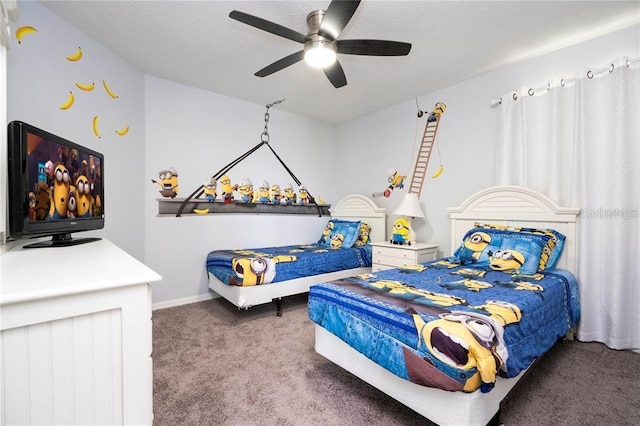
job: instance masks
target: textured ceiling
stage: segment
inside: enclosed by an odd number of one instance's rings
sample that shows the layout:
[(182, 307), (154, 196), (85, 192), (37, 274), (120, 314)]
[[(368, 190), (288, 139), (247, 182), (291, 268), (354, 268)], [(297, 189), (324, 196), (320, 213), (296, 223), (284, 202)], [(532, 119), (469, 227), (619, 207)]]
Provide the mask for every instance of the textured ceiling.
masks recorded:
[(500, 66), (526, 59), (640, 22), (640, 1), (363, 1), (338, 39), (369, 38), (412, 42), (412, 50), (407, 57), (378, 57), (338, 55), (349, 84), (336, 90), (320, 70), (313, 69), (300, 62), (262, 79), (253, 75), (259, 69), (302, 48), (302, 44), (270, 34), (229, 18), (229, 12), (237, 9), (307, 34), (306, 17), (310, 11), (327, 8), (329, 1), (283, 1), (43, 1), (48, 8), (104, 45), (146, 74), (264, 105), (279, 99), (287, 99), (278, 108), (332, 123), (337, 123), (414, 98), (487, 72)]

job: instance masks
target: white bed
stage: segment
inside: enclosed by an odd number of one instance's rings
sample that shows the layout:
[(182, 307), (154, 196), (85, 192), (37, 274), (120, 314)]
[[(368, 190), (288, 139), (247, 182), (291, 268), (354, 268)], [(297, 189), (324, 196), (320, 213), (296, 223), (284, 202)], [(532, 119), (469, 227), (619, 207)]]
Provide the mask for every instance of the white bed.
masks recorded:
[[(499, 420), (500, 404), (528, 370), (523, 371), (516, 377), (509, 379), (498, 378), (495, 386), (491, 392), (485, 393), (478, 391), (472, 393), (450, 392), (418, 385), (402, 379), (375, 363), (320, 326), (315, 324), (315, 348), (318, 353), (432, 421), (440, 425), (483, 425)], [(575, 247), (576, 235), (576, 219), (579, 212), (578, 208), (561, 207), (542, 194), (526, 188), (513, 186), (498, 186), (483, 190), (471, 196), (458, 207), (448, 209), (451, 221), (451, 247), (454, 251), (458, 247), (465, 233), (477, 222), (508, 224), (514, 226), (522, 226), (554, 229), (566, 235), (565, 246), (557, 267), (576, 273)]]
[[(280, 301), (282, 297), (308, 292), (311, 285), (358, 274), (371, 272), (371, 267), (351, 269), (301, 278), (264, 285), (246, 287), (229, 285), (222, 282), (209, 271), (209, 288), (233, 304), (240, 309), (247, 309), (253, 306), (271, 302), (275, 299), (278, 303), (278, 314), (281, 314)], [(386, 240), (386, 209), (378, 207), (373, 201), (364, 195), (356, 194), (350, 194), (341, 199), (329, 210), (333, 218), (349, 220), (362, 220), (371, 226), (370, 240), (373, 242)]]

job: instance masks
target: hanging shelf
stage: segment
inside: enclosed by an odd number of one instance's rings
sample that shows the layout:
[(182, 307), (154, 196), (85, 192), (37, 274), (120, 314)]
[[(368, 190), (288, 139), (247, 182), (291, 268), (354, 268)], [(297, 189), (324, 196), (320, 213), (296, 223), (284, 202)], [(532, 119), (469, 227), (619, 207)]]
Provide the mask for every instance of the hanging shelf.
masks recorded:
[[(201, 185), (186, 198), (158, 199), (158, 215), (180, 217), (184, 215), (205, 215), (215, 213), (242, 213), (259, 214), (263, 213), (274, 214), (311, 214), (321, 216), (330, 214), (329, 210), (330, 204), (318, 204), (312, 194), (308, 193), (311, 202), (307, 204), (295, 204), (291, 205), (263, 203), (248, 203), (237, 201), (226, 203), (219, 201), (210, 202), (199, 197), (203, 194), (204, 185)], [(263, 146), (267, 146), (297, 185), (302, 184), (269, 144), (270, 137), (268, 132), (269, 112), (270, 107), (285, 101), (281, 99), (266, 106), (264, 131), (261, 135), (261, 141), (248, 151), (228, 164), (211, 177), (216, 181), (239, 163)]]
[[(330, 204), (297, 204), (291, 205), (235, 202), (227, 204), (221, 201), (208, 202), (202, 199), (193, 199), (187, 200), (183, 198), (165, 199), (158, 199), (158, 216), (184, 216), (221, 214), (284, 214), (329, 216), (329, 212)], [(180, 213), (181, 206), (185, 206), (184, 207)], [(200, 213), (195, 213), (196, 209)]]

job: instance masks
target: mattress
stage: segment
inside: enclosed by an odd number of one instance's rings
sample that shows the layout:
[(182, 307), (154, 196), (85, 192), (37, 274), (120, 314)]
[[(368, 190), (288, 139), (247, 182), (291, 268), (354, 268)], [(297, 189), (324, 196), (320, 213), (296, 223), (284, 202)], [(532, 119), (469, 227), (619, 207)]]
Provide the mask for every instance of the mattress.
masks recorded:
[(530, 275), (519, 275), (451, 263), (445, 259), (419, 265), (356, 276), (312, 286), (309, 295), (309, 316), (312, 321), (324, 328), (376, 363), (400, 377), (418, 384), (453, 391), (472, 392), (479, 389), (484, 392), (491, 391), (497, 376), (515, 377), (550, 348), (576, 324), (580, 316), (578, 285), (574, 276), (567, 271), (555, 269)]
[(223, 283), (232, 285), (249, 286), (275, 283), (310, 276), (363, 267), (370, 267), (372, 252), (370, 245), (350, 248), (330, 248), (314, 243), (310, 244), (237, 250), (219, 250), (210, 252), (206, 259), (206, 269)]

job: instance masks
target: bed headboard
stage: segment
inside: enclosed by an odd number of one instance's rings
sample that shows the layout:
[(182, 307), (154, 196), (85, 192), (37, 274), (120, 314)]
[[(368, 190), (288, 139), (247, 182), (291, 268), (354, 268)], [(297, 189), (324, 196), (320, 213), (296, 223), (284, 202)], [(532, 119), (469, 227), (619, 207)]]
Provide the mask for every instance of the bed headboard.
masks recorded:
[(556, 229), (566, 236), (565, 245), (557, 267), (568, 270), (576, 275), (576, 220), (580, 212), (579, 208), (559, 206), (545, 195), (528, 188), (517, 186), (495, 186), (480, 191), (470, 196), (458, 207), (448, 208), (451, 222), (451, 250), (455, 250), (461, 243), (466, 232), (474, 226), (474, 222), (495, 223), (508, 225)]
[(369, 224), (371, 228), (370, 240), (374, 242), (383, 241), (386, 239), (386, 209), (379, 207), (369, 198), (360, 194), (351, 194), (344, 197), (332, 206), (329, 210), (333, 218), (348, 220), (360, 220)]

